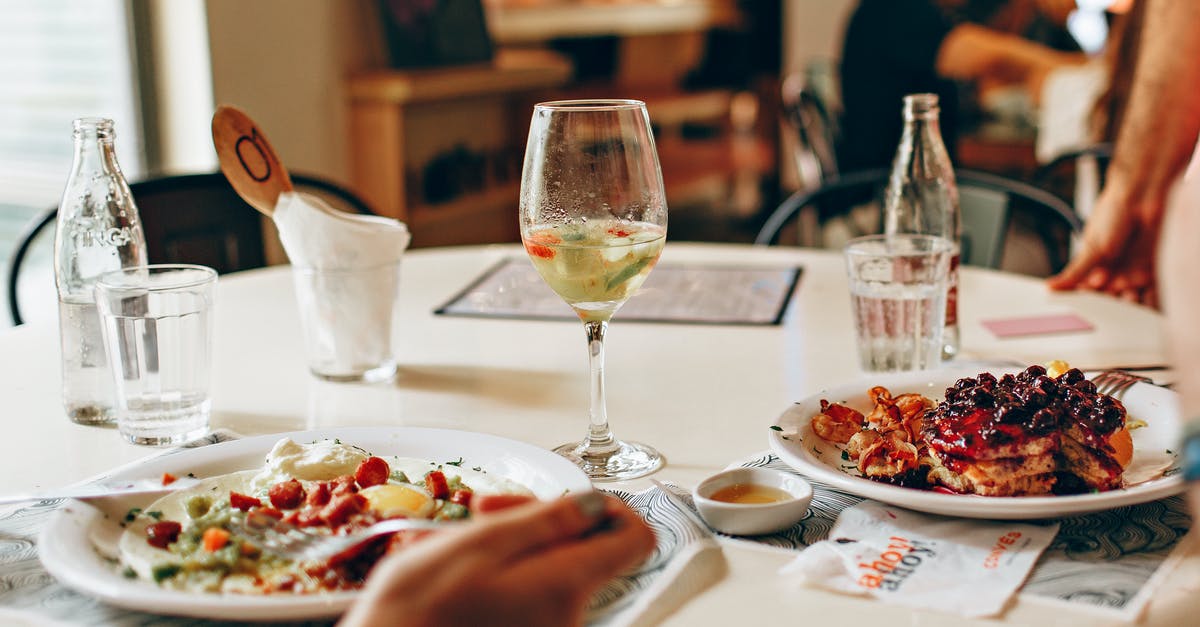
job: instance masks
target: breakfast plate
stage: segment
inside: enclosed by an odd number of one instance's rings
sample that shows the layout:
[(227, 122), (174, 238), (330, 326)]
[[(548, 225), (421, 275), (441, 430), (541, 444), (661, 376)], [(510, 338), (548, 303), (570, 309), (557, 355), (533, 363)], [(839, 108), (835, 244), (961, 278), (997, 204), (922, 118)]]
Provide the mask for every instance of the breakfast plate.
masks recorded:
[[(820, 412), (820, 399), (844, 404), (868, 414), (872, 406), (866, 391), (875, 386), (887, 387), (894, 395), (917, 392), (940, 403), (946, 389), (960, 378), (976, 376), (981, 371), (953, 369), (891, 374), (874, 374), (851, 383), (824, 390), (794, 404), (778, 418), (769, 435), (770, 447), (783, 461), (811, 479), (859, 496), (918, 511), (953, 516), (990, 519), (1032, 519), (1053, 518), (1099, 511), (1151, 501), (1177, 494), (1183, 490), (1177, 452), (1180, 430), (1177, 394), (1167, 389), (1144, 383), (1136, 384), (1120, 397), (1127, 409), (1129, 420), (1144, 420), (1147, 426), (1131, 430), (1134, 446), (1132, 459), (1124, 474), (1126, 486), (1111, 491), (1072, 495), (997, 497), (947, 493), (886, 484), (862, 477), (855, 463), (844, 451), (845, 445), (825, 440), (812, 431), (810, 418)], [(998, 376), (1019, 370), (992, 370)]]
[[(192, 592), (163, 588), (148, 580), (128, 578), (115, 558), (122, 531), (120, 512), (148, 504), (147, 497), (132, 496), (103, 504), (101, 508), (70, 499), (54, 514), (39, 536), (39, 556), (46, 570), (67, 587), (119, 607), (155, 613), (232, 620), (294, 620), (328, 618), (341, 614), (358, 595), (355, 591), (302, 594), (245, 595)], [(350, 428), (286, 433), (252, 437), (166, 454), (116, 473), (112, 479), (159, 477), (164, 473), (207, 477), (260, 468), (266, 455), (282, 437), (305, 443), (334, 439), (364, 449), (374, 455), (421, 458), (473, 468), (519, 483), (541, 499), (553, 499), (566, 493), (591, 490), (590, 481), (574, 464), (550, 451), (525, 443), (480, 433), (438, 429), (398, 427), (394, 428)]]

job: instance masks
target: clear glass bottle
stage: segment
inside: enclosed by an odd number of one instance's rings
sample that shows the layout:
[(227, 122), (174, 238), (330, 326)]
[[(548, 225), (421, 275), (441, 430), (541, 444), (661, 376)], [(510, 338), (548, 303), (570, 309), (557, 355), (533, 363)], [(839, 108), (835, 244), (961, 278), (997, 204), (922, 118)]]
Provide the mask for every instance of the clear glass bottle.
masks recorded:
[(69, 418), (79, 424), (101, 424), (113, 422), (113, 382), (109, 372), (93, 290), (95, 280), (106, 272), (147, 264), (145, 239), (136, 205), (117, 161), (112, 120), (103, 118), (81, 118), (74, 121), (74, 159), (57, 215), (54, 268), (59, 304), (63, 403)]
[(903, 101), (904, 128), (892, 167), (889, 183), (884, 198), (884, 233), (911, 233), (942, 236), (955, 243), (955, 251), (951, 262), (944, 334), (943, 359), (952, 359), (959, 352), (959, 329), (957, 319), (958, 267), (960, 262), (961, 222), (958, 190), (952, 165), (940, 132), (938, 98), (936, 94), (908, 94)]

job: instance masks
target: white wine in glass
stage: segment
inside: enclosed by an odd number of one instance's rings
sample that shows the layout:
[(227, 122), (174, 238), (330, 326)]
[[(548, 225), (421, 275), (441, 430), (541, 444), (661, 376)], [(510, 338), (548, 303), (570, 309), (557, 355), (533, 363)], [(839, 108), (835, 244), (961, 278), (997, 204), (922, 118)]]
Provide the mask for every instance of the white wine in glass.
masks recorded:
[(555, 451), (577, 463), (593, 480), (621, 480), (644, 476), (662, 467), (662, 455), (647, 445), (616, 439), (609, 427), (605, 403), (604, 340), (609, 320), (626, 300), (637, 291), (660, 256), (666, 237), (667, 209), (659, 164), (645, 104), (633, 100), (552, 101), (535, 105), (525, 157), (520, 194), (520, 227), (525, 249), (541, 277), (574, 309), (584, 324), (590, 357), (590, 428), (584, 440), (558, 447)]

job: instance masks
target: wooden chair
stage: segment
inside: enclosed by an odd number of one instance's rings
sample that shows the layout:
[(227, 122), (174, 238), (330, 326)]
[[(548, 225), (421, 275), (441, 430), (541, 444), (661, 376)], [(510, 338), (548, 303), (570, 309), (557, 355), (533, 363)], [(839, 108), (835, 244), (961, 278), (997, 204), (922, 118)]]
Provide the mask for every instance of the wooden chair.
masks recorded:
[[(130, 188), (138, 207), (147, 243), (147, 256), (150, 263), (192, 263), (210, 266), (221, 274), (266, 266), (262, 216), (238, 196), (221, 172), (160, 177), (131, 183)], [(57, 211), (55, 206), (34, 219), (23, 233), (10, 258), (7, 287), (11, 320), (17, 326), (30, 316), (23, 309), (38, 304), (38, 315), (50, 315), (56, 301), (53, 274), (53, 243)], [(296, 189), (320, 196), (340, 210), (368, 214), (373, 213), (368, 205), (354, 193), (322, 178), (293, 173), (291, 177)]]
[[(1014, 226), (1021, 226), (1030, 231), (1045, 250), (1049, 272), (1055, 272), (1063, 267), (1069, 258), (1072, 239), (1082, 228), (1082, 222), (1067, 203), (1053, 194), (1023, 182), (988, 173), (966, 170), (956, 170), (962, 216), (962, 260), (965, 264), (994, 268), (1001, 268), (1008, 236)], [(869, 207), (876, 219), (860, 232), (846, 232), (846, 238), (879, 231), (881, 222), (878, 215), (882, 205), (879, 201), (890, 177), (888, 170), (868, 170), (843, 175), (812, 190), (797, 192), (787, 199), (769, 216), (755, 239), (757, 245), (776, 245), (786, 233), (785, 227), (806, 211), (815, 213), (817, 224), (825, 224), (835, 217), (845, 215), (855, 207)], [(818, 245), (835, 245), (841, 242), (819, 242)]]

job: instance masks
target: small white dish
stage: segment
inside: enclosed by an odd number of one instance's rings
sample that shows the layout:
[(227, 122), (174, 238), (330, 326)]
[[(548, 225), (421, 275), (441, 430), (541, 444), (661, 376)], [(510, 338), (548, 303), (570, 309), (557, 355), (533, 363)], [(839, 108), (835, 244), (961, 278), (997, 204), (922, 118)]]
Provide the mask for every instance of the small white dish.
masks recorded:
[[(730, 535), (760, 535), (781, 531), (795, 524), (805, 516), (813, 496), (812, 486), (805, 480), (793, 474), (766, 468), (737, 468), (721, 472), (702, 481), (693, 492), (693, 498), (700, 515), (712, 528)], [(717, 492), (739, 484), (761, 486), (784, 491), (786, 497), (778, 501), (766, 503), (736, 503), (716, 500), (712, 498)]]

